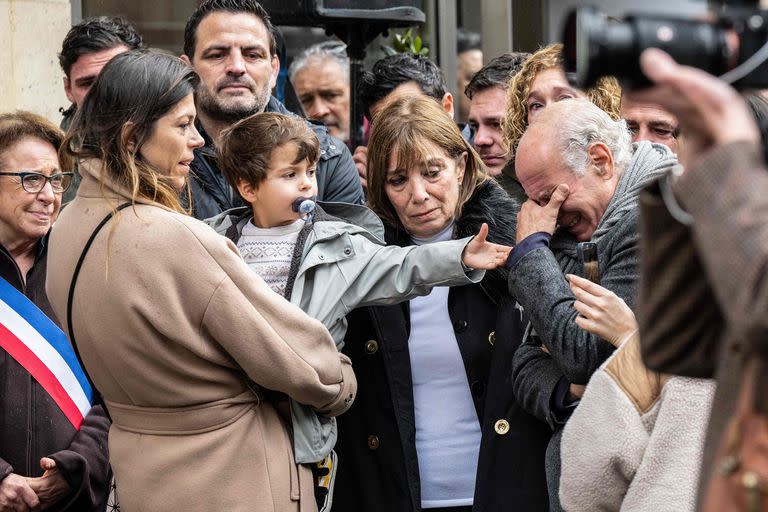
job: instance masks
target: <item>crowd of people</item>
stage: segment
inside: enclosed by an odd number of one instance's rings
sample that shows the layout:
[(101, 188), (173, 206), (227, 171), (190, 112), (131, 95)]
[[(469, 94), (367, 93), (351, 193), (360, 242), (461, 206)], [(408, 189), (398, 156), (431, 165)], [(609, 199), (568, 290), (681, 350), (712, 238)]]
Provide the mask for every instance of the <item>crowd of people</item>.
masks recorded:
[(349, 61), (343, 43), (327, 42), (301, 50), (287, 71), (302, 108), (293, 113), (272, 94), (281, 66), (276, 29), (257, 0), (205, 0), (189, 15), (181, 57), (146, 48), (138, 32), (122, 18), (94, 17), (71, 27), (58, 54), (69, 101), (59, 125), (30, 112), (0, 113), (0, 511), (424, 511), (434, 512), (684, 510), (765, 510), (768, 505), (768, 422), (763, 397), (766, 320), (765, 160), (768, 102), (756, 92), (746, 98), (705, 72), (678, 65), (663, 52), (646, 50), (642, 68), (657, 87), (623, 92), (615, 78), (603, 77), (593, 89), (580, 90), (567, 81), (559, 44), (496, 56), (483, 67), (479, 41), (463, 33), (458, 50), (460, 99), (450, 93), (439, 67), (427, 57), (403, 52), (382, 58), (360, 77), (360, 97), (367, 121), (367, 146), (349, 147)]

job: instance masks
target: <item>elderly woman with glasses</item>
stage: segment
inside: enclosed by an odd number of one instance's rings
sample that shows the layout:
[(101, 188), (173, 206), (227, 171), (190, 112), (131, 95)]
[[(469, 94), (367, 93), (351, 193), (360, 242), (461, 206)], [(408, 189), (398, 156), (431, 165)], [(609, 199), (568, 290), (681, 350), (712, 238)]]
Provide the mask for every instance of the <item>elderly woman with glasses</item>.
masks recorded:
[(62, 196), (72, 182), (70, 162), (60, 162), (57, 152), (65, 134), (44, 118), (28, 112), (0, 114), (0, 278), (0, 298), (4, 304), (0, 322), (3, 334), (0, 338), (0, 408), (0, 512), (48, 509), (79, 511), (102, 510), (108, 485), (108, 454), (106, 448), (109, 421), (101, 406), (90, 408), (77, 429), (58, 403), (40, 382), (40, 374), (30, 364), (30, 358), (19, 351), (20, 345), (13, 345), (6, 330), (11, 331), (5, 304), (15, 304), (22, 294), (54, 323), (60, 324), (49, 303), (45, 290), (48, 233), (59, 212)]

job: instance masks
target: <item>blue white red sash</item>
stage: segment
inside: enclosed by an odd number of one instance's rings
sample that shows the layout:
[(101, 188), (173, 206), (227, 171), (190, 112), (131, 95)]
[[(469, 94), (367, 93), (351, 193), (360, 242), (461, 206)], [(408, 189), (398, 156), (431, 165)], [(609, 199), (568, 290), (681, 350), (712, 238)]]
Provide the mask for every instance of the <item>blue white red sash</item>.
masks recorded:
[(64, 332), (56, 325), (33, 303), (24, 295), (6, 281), (0, 278), (0, 346), (32, 375), (53, 399), (76, 429), (79, 429), (93, 402), (93, 391)]

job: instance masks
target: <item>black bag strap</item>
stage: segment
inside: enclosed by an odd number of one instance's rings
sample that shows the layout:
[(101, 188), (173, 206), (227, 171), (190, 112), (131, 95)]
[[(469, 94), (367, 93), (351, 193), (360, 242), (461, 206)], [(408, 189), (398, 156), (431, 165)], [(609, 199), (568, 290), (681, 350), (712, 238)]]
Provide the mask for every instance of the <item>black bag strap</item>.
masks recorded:
[(76, 343), (72, 323), (72, 307), (75, 288), (80, 271), (86, 255), (90, 248), (94, 240), (103, 227), (110, 221), (117, 212), (131, 205), (132, 204), (127, 202), (120, 205), (106, 216), (102, 220), (96, 227), (86, 243), (75, 267), (68, 293), (67, 306), (67, 317), (68, 337), (80, 365), (94, 393), (94, 403), (99, 402), (103, 407), (111, 422), (111, 418), (101, 394), (95, 386), (84, 364)]

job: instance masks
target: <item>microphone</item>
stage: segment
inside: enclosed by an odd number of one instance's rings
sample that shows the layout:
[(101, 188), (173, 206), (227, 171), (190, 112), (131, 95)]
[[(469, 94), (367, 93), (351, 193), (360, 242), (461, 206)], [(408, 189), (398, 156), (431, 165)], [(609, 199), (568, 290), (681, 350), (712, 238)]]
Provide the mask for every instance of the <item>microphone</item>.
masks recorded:
[(314, 210), (316, 205), (315, 201), (317, 196), (313, 196), (309, 198), (305, 197), (299, 197), (294, 200), (291, 205), (293, 211), (298, 213), (303, 216), (311, 214)]

